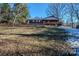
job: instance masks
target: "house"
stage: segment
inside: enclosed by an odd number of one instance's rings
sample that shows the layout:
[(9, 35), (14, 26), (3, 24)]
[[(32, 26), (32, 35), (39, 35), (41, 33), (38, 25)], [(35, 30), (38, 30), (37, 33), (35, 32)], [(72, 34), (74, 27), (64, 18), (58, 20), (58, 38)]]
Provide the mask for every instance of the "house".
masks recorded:
[(50, 25), (57, 26), (62, 25), (62, 23), (58, 18), (53, 16), (48, 16), (50, 17), (42, 18), (41, 19), (39, 18), (28, 19), (27, 21), (27, 24), (38, 25)]

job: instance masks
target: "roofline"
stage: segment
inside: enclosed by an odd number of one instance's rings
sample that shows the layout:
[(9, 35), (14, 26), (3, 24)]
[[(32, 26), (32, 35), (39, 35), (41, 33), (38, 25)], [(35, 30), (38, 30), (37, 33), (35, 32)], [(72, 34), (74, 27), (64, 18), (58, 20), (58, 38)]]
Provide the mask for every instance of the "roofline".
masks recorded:
[[(53, 19), (58, 20), (59, 20), (57, 17), (53, 16), (47, 16), (49, 17), (41, 18), (29, 18), (26, 20), (55, 20)], [(52, 17), (54, 18), (49, 18)]]

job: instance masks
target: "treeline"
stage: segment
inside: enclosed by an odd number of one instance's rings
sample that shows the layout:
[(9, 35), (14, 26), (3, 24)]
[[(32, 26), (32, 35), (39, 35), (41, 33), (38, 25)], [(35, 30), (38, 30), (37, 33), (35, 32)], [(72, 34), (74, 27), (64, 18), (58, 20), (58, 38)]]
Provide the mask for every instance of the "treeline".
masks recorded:
[(18, 24), (25, 23), (26, 20), (29, 16), (29, 11), (27, 5), (28, 4), (20, 3), (9, 4), (7, 3), (3, 3), (1, 4), (0, 5), (0, 23), (12, 24), (13, 25)]

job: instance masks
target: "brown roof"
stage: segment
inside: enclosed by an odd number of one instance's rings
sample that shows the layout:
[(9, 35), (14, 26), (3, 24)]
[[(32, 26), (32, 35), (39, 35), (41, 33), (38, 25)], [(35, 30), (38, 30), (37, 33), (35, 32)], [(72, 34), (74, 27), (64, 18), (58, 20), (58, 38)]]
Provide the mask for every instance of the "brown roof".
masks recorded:
[(30, 18), (27, 20), (58, 20), (58, 18), (53, 16), (47, 16), (49, 17), (41, 18)]

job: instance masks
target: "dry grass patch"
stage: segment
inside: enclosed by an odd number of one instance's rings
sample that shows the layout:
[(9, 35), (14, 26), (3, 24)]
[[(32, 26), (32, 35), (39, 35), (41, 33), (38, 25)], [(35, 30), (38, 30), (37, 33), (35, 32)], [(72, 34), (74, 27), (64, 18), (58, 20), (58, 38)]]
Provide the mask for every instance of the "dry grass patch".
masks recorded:
[[(0, 41), (0, 55), (40, 55), (38, 56), (45, 55), (63, 55), (63, 54), (71, 52), (72, 49), (69, 48), (68, 44), (59, 42), (55, 40), (41, 40), (43, 39), (39, 40), (37, 38), (33, 37), (23, 37), (16, 35), (18, 36), (14, 35), (13, 34), (13, 38), (11, 34), (11, 36), (6, 36), (8, 37), (6, 38), (1, 38)], [(2, 36), (6, 37), (5, 35)]]
[(30, 34), (40, 32), (46, 30), (44, 27), (44, 29), (40, 28), (30, 27), (0, 27), (0, 33), (3, 34)]

